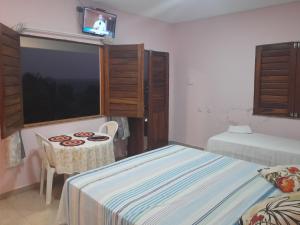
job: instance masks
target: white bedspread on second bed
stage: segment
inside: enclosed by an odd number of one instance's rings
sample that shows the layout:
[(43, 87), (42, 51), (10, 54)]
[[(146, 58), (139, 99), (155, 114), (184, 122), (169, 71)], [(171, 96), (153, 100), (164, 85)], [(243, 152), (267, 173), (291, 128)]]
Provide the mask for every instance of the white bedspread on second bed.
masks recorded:
[(225, 132), (212, 137), (208, 141), (207, 147), (207, 151), (208, 151), (228, 156), (235, 158), (270, 166), (279, 165), (296, 164), (300, 164), (300, 141), (257, 133), (247, 134), (232, 133), (228, 132)]

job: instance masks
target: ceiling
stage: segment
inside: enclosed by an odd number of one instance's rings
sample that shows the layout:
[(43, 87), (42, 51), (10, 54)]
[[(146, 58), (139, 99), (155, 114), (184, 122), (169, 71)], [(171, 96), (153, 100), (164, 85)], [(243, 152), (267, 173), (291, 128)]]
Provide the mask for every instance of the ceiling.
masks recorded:
[(152, 18), (171, 23), (175, 23), (222, 15), (239, 12), (261, 8), (276, 5), (293, 2), (300, 1), (300, 0), (92, 0), (100, 3), (105, 7)]

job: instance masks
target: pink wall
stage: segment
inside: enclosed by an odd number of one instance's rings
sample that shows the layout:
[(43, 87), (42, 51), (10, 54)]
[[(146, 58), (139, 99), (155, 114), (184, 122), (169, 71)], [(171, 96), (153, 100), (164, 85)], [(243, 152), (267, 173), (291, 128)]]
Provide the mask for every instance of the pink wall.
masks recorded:
[(174, 129), (173, 138), (177, 141), (204, 147), (209, 137), (225, 130), (229, 124), (250, 124), (254, 131), (268, 134), (300, 139), (300, 120), (283, 119), (257, 116), (252, 116), (254, 83), (255, 46), (261, 44), (294, 41), (300, 40), (300, 31), (299, 27), (300, 15), (300, 3), (291, 4), (207, 19), (176, 24), (174, 28), (174, 74), (175, 80), (174, 87), (176, 99), (174, 103)]
[[(12, 0), (1, 0), (0, 11), (0, 22), (9, 26), (13, 26), (20, 22), (24, 23), (29, 27), (71, 33), (81, 33), (79, 23), (79, 18), (75, 8), (79, 5), (79, 1), (75, 0), (62, 1), (60, 0), (28, 0), (24, 1)], [(60, 133), (72, 132), (82, 130), (97, 130), (104, 120), (104, 118), (56, 125), (25, 129), (22, 132), (27, 157), (22, 165), (13, 169), (5, 169), (5, 152), (0, 139), (0, 194), (4, 193), (8, 191), (29, 185), (38, 181), (39, 177), (40, 166), (36, 151), (37, 146), (33, 135), (33, 131), (37, 131), (46, 136), (54, 135)], [(116, 11), (112, 11), (118, 15), (115, 44), (128, 44), (145, 43), (145, 48), (170, 52), (170, 83), (171, 87), (170, 94), (172, 91), (173, 76), (172, 63), (172, 48), (170, 40), (171, 36), (171, 26), (165, 23)], [(172, 101), (173, 95), (171, 93), (170, 105), (170, 111), (173, 112), (172, 107)], [(170, 121), (173, 120), (172, 113), (170, 113)], [(93, 4), (100, 8), (102, 6)], [(172, 122), (170, 125), (172, 131)], [(82, 1), (87, 3), (90, 1)]]
[[(192, 145), (204, 147), (208, 138), (213, 135), (226, 129), (229, 124), (250, 124), (255, 131), (294, 138), (300, 138), (300, 122), (293, 120), (252, 116), (254, 71), (255, 45), (267, 43), (296, 40), (300, 40), (300, 30), (296, 29), (300, 20), (300, 3), (297, 3), (242, 13), (202, 20), (171, 25), (162, 22), (120, 12), (114, 11), (118, 16), (115, 44), (138, 43), (145, 43), (145, 48), (166, 51), (170, 52), (170, 139)], [(20, 21), (30, 27), (73, 33), (80, 33), (79, 18), (74, 8), (80, 3), (75, 0), (62, 1), (58, 0), (29, 0), (22, 4), (17, 0), (2, 0), (0, 10), (0, 22), (12, 27)], [(86, 129), (96, 130), (104, 119), (90, 120), (35, 128), (24, 129), (22, 133), (26, 150), (28, 156), (21, 167), (13, 169), (5, 169), (4, 156), (4, 149), (0, 147), (0, 194), (38, 181), (39, 167), (39, 162), (36, 156), (36, 145), (32, 131), (37, 131), (47, 136), (54, 134), (58, 131), (62, 133)]]

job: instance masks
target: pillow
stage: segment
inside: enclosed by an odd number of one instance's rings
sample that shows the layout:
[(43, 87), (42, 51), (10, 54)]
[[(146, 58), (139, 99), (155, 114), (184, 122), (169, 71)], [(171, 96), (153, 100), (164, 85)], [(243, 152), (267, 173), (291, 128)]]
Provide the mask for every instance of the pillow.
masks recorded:
[(283, 192), (291, 192), (300, 191), (300, 167), (298, 166), (276, 166), (274, 167), (266, 168), (258, 170), (259, 173), (267, 180), (272, 183), (277, 187)]
[(249, 134), (253, 133), (252, 132), (251, 128), (249, 126), (245, 125), (243, 126), (229, 126), (228, 131), (228, 132), (233, 133)]
[(286, 194), (279, 196), (266, 199), (256, 204), (246, 211), (240, 219), (240, 224), (243, 225), (296, 225), (300, 224), (300, 192), (296, 192), (294, 193)]

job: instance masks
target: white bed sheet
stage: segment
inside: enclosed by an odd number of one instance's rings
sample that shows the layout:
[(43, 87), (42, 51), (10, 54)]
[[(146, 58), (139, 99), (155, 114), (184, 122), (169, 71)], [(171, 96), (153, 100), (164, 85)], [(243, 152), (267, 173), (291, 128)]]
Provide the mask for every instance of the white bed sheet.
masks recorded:
[(262, 134), (257, 133), (247, 134), (242, 134), (225, 132), (212, 137), (208, 141), (206, 150), (212, 152), (220, 154), (247, 161), (253, 162), (264, 165), (270, 166), (279, 165), (296, 164), (300, 164), (300, 141), (296, 140)]
[(70, 177), (64, 185), (56, 224), (65, 225), (190, 225), (194, 224), (201, 225), (237, 225), (240, 217), (250, 206), (270, 196), (275, 196), (282, 193), (277, 188), (258, 174), (257, 170), (263, 166), (187, 147), (176, 145), (171, 145), (130, 157), (106, 166)]

